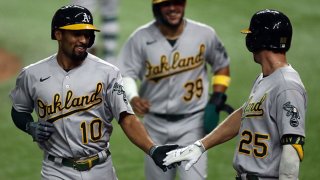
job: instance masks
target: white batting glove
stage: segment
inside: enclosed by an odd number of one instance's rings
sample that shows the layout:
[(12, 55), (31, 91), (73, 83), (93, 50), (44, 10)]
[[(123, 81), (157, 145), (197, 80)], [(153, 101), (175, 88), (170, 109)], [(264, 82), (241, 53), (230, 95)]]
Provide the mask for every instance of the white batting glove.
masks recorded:
[(173, 163), (177, 162), (186, 161), (188, 162), (185, 167), (185, 169), (186, 171), (190, 169), (199, 159), (204, 152), (205, 152), (205, 148), (204, 147), (200, 140), (199, 140), (192, 144), (187, 146), (187, 147), (174, 150), (167, 153), (166, 152), (167, 156), (163, 161), (164, 161), (163, 165), (167, 166)]

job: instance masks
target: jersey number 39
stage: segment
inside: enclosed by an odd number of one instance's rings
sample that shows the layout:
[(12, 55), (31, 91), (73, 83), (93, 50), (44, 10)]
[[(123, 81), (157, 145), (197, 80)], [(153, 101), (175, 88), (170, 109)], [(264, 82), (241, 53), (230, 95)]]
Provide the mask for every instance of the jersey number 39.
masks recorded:
[(195, 95), (198, 99), (199, 98), (202, 96), (203, 90), (203, 83), (201, 78), (196, 79), (198, 80), (192, 81), (188, 81), (184, 86), (184, 87), (186, 90), (186, 92), (184, 96), (183, 95), (183, 99), (186, 101), (190, 101)]

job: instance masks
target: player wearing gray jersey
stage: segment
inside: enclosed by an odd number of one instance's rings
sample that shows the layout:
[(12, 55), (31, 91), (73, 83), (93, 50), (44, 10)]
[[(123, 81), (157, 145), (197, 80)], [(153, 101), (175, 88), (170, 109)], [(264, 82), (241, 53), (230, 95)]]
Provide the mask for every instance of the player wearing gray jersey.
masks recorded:
[(200, 158), (202, 153), (208, 149), (229, 140), (238, 135), (239, 137), (234, 157), (233, 166), (237, 172), (237, 180), (269, 180), (273, 179), (288, 180), (294, 180), (298, 179), (300, 161), (302, 161), (304, 152), (302, 147), (305, 139), (305, 116), (307, 105), (307, 96), (306, 91), (298, 73), (287, 63), (286, 54), (290, 47), (292, 36), (292, 27), (290, 21), (287, 16), (278, 11), (274, 10), (265, 9), (254, 14), (251, 20), (249, 28), (241, 32), (246, 34), (246, 45), (249, 51), (253, 53), (254, 61), (262, 66), (262, 72), (255, 81), (248, 99), (246, 103), (232, 114), (225, 119), (221, 124), (208, 135), (202, 139), (187, 147), (169, 152), (164, 164), (168, 165), (172, 163), (186, 160), (188, 163), (185, 168), (188, 169)]
[[(90, 11), (80, 6), (70, 5), (60, 8), (54, 15), (52, 21), (51, 38), (57, 40), (59, 46), (57, 53), (45, 59), (24, 68), (19, 75), (15, 87), (10, 94), (13, 103), (12, 112), (12, 119), (17, 127), (31, 135), (44, 152), (41, 174), (42, 179), (56, 179), (95, 180), (102, 179), (113, 180), (117, 179), (111, 158), (109, 141), (113, 128), (111, 123), (114, 118), (128, 137), (135, 145), (150, 155), (156, 164), (164, 171), (172, 166), (167, 167), (162, 165), (162, 161), (167, 151), (174, 149), (178, 145), (170, 145), (156, 146), (148, 134), (143, 125), (135, 116), (123, 89), (122, 77), (118, 68), (85, 51), (94, 43), (94, 31), (99, 31), (93, 24), (93, 20)], [(34, 109), (39, 121), (34, 121), (31, 114)]]
[[(153, 140), (158, 143), (163, 144), (178, 143), (182, 145), (186, 145), (204, 136), (203, 122), (204, 110), (208, 101), (208, 97), (209, 85), (207, 63), (211, 66), (212, 73), (216, 79), (213, 82), (213, 89), (214, 93), (223, 96), (229, 84), (229, 59), (223, 45), (216, 34), (215, 30), (207, 25), (184, 18), (185, 0), (153, 0), (153, 11), (156, 21), (152, 21), (138, 28), (130, 37), (122, 49), (118, 58), (118, 66), (124, 77), (124, 84), (126, 92), (135, 112), (143, 116), (144, 123)], [(180, 167), (178, 168), (180, 179), (187, 180), (204, 179), (207, 177), (206, 164), (207, 159), (204, 155), (191, 171), (186, 172)], [(176, 174), (176, 168), (162, 174), (149, 157), (146, 157), (145, 164), (145, 169), (146, 179), (150, 180), (159, 179), (174, 179)], [(142, 81), (138, 93), (135, 80)]]

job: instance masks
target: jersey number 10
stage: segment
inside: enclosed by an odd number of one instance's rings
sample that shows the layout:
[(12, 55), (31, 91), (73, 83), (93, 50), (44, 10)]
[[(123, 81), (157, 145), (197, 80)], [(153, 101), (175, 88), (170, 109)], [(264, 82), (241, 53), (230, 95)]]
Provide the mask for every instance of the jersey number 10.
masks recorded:
[(94, 119), (89, 123), (85, 122), (85, 121), (80, 124), (80, 129), (82, 133), (82, 140), (83, 144), (87, 144), (88, 143), (88, 139), (90, 139), (94, 142), (100, 139), (102, 135), (102, 121), (99, 119)]

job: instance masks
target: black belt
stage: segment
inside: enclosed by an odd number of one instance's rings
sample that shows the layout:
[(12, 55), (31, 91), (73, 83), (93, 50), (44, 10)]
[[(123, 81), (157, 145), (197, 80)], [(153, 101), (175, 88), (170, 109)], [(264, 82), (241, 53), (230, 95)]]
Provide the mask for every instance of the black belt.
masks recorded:
[(191, 116), (203, 111), (205, 110), (203, 109), (196, 111), (192, 113), (182, 114), (167, 114), (155, 113), (151, 112), (149, 113), (160, 118), (165, 119), (168, 121), (173, 121), (171, 122), (182, 120), (180, 119), (184, 119), (190, 117), (191, 117)]
[[(75, 170), (82, 171), (86, 171), (90, 169), (94, 166), (99, 164), (105, 161), (110, 155), (111, 154), (109, 150), (105, 150), (107, 156), (103, 161), (99, 160), (99, 158), (98, 154), (90, 157), (86, 159), (82, 160), (77, 160), (65, 158), (62, 158), (61, 164), (65, 166), (74, 168)], [(53, 162), (55, 162), (56, 157), (53, 156), (49, 154), (48, 157), (49, 160)]]
[[(246, 178), (245, 180), (259, 180), (258, 176), (252, 174), (248, 174), (247, 173)], [(244, 180), (239, 176), (238, 177), (237, 175), (236, 180)]]

